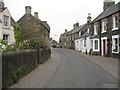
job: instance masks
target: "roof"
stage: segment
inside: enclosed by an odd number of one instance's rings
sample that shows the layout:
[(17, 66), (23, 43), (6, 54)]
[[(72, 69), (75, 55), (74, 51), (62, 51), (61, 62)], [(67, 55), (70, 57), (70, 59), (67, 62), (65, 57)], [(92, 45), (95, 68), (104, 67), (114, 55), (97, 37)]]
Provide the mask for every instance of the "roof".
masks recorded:
[(18, 20), (18, 22), (23, 19), (23, 18), (27, 16), (28, 17), (32, 17), (33, 18), (35, 22), (37, 22), (47, 28), (48, 31), (50, 31), (50, 28), (47, 22), (48, 21), (41, 21), (40, 19), (36, 19), (33, 15), (29, 14), (26, 14)]
[(50, 27), (47, 22), (48, 21), (42, 21), (42, 23), (50, 32)]
[(12, 17), (11, 18), (11, 26), (13, 26), (18, 25)]
[(118, 2), (118, 3), (110, 7), (101, 13), (98, 17), (93, 20), (93, 22), (99, 21), (100, 20), (113, 14), (119, 11), (120, 11), (120, 2)]
[(2, 10), (0, 10), (0, 13), (4, 11), (7, 7), (3, 7), (5, 8), (2, 8)]

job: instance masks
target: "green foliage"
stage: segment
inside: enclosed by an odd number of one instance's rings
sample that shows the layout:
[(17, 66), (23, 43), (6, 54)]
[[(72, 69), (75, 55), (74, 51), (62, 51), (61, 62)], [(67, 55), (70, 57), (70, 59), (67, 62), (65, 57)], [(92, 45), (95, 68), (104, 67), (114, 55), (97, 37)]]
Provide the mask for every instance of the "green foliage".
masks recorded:
[(18, 26), (14, 26), (14, 34), (16, 42), (17, 43), (8, 45), (4, 40), (0, 40), (0, 44), (1, 42), (0, 47), (6, 46), (1, 50), (4, 52), (14, 51), (21, 50), (36, 49), (40, 48), (44, 49), (47, 48), (47, 43), (45, 42), (45, 38), (42, 37), (38, 39), (33, 38), (28, 40), (22, 40), (22, 34), (20, 30), (20, 27)]
[(14, 26), (14, 34), (17, 45), (18, 44), (21, 42), (21, 37), (20, 26)]
[(38, 40), (33, 39), (29, 40), (29, 43), (28, 41), (30, 48), (36, 49), (41, 48), (43, 49), (47, 47), (46, 46), (44, 39), (43, 41), (41, 40), (42, 41)]
[(18, 71), (13, 72), (12, 76), (13, 78), (13, 82), (16, 83), (25, 73), (24, 69), (21, 65), (17, 70)]

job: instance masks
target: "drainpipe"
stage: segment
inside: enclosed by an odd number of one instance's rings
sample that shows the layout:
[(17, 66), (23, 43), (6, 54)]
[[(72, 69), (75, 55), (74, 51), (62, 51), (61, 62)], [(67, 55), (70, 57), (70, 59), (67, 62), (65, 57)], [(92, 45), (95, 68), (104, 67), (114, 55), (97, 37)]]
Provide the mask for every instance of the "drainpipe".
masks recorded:
[(100, 48), (100, 57), (102, 52), (101, 51), (101, 34), (102, 24), (101, 26), (102, 23), (100, 19), (99, 23), (100, 21), (100, 29), (99, 36)]

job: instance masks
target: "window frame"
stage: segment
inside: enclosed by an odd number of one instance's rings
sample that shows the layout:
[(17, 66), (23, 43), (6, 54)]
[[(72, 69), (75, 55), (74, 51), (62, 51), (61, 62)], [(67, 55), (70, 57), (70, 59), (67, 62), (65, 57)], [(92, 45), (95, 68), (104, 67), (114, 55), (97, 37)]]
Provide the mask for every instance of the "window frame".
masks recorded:
[(107, 21), (108, 20), (104, 19), (102, 21), (102, 32), (100, 33), (104, 33), (107, 32)]
[[(120, 46), (119, 45), (119, 35), (116, 35), (112, 36), (112, 53), (114, 53), (118, 54), (120, 50), (119, 49)], [(118, 51), (117, 52), (113, 51), (116, 50), (114, 48), (115, 46), (119, 47), (117, 48)], [(116, 45), (114, 39), (117, 39), (117, 43)]]
[[(9, 43), (9, 34), (3, 34), (3, 35), (3, 40), (7, 43)], [(4, 37), (4, 36), (8, 36), (6, 37)]]
[(3, 25), (4, 27), (8, 27), (9, 25), (9, 16), (5, 15), (4, 14), (4, 18)]
[[(113, 20), (113, 27), (112, 31), (117, 30), (118, 30), (118, 23), (119, 25), (118, 19), (118, 15), (116, 14), (112, 16)], [(116, 18), (117, 16), (117, 20), (116, 22)], [(116, 25), (117, 22), (117, 27)]]
[[(99, 49), (99, 39), (93, 39), (93, 51), (97, 51), (98, 53)], [(98, 49), (95, 48), (95, 41), (98, 41)]]
[(86, 47), (86, 40), (83, 40), (83, 45), (85, 49)]
[(97, 23), (95, 23), (94, 26), (94, 35), (97, 35)]

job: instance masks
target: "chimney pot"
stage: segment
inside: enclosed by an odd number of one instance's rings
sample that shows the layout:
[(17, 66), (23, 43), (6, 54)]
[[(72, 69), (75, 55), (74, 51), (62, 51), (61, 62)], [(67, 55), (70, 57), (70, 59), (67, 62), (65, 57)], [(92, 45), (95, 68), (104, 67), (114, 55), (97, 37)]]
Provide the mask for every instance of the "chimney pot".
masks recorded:
[(67, 29), (65, 29), (65, 32), (67, 32)]
[(88, 13), (87, 22), (88, 23), (92, 22), (91, 21), (91, 13)]

